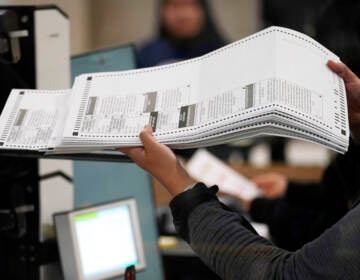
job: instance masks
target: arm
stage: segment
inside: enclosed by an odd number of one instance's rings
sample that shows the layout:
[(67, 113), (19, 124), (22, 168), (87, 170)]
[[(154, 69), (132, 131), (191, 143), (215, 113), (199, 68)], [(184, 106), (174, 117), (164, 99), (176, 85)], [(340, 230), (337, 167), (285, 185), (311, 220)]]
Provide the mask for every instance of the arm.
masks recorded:
[[(360, 274), (360, 223), (360, 206), (358, 205), (349, 212), (343, 219), (327, 231), (320, 237), (293, 254), (275, 247), (268, 241), (253, 233), (246, 221), (238, 214), (225, 209), (217, 200), (214, 194), (208, 193), (209, 189), (200, 192), (197, 187), (191, 190), (183, 192), (185, 188), (193, 182), (178, 162), (169, 148), (159, 143), (153, 138), (151, 128), (149, 126), (139, 135), (144, 147), (121, 149), (126, 153), (140, 166), (157, 178), (175, 197), (172, 204), (175, 223), (179, 231), (189, 242), (194, 249), (207, 264), (221, 276), (227, 279), (307, 279), (311, 278), (328, 279), (340, 278), (357, 279)], [(344, 64), (329, 62), (329, 67), (345, 79), (349, 104), (349, 118), (353, 138), (356, 143), (360, 143), (360, 81)], [(195, 196), (194, 192), (199, 192)]]
[[(328, 230), (319, 238), (293, 253), (278, 248), (266, 240), (254, 234), (248, 227), (246, 221), (236, 213), (226, 209), (218, 202), (215, 196), (211, 197), (205, 189), (201, 190), (201, 185), (174, 198), (171, 204), (174, 216), (174, 222), (178, 231), (190, 244), (199, 257), (220, 276), (225, 279), (339, 279), (343, 278), (350, 279), (357, 279), (360, 274), (360, 249), (357, 245), (360, 241), (360, 219), (360, 205), (348, 213), (343, 219)], [(188, 201), (200, 201), (197, 205), (193, 205)], [(186, 207), (191, 207), (188, 212)]]
[(143, 147), (122, 148), (120, 151), (126, 154), (142, 168), (151, 174), (169, 191), (172, 196), (175, 196), (183, 191), (188, 186), (194, 183), (194, 181), (180, 164), (175, 155), (168, 147), (157, 142), (152, 135), (152, 128), (148, 124), (140, 134), (140, 137)]
[(171, 151), (165, 146), (156, 142), (151, 133), (151, 128), (147, 128), (141, 135), (144, 147), (122, 149), (140, 165), (156, 176), (175, 197), (171, 203), (174, 218), (174, 222), (179, 233), (189, 243), (204, 262), (223, 278), (228, 279), (237, 279), (240, 275), (245, 279), (278, 279), (295, 278), (304, 279), (315, 278), (321, 275), (321, 279), (339, 278), (346, 274), (348, 279), (358, 279), (353, 275), (360, 275), (360, 248), (354, 245), (360, 243), (360, 219), (358, 219), (360, 207), (354, 208), (346, 217), (316, 240), (298, 251), (293, 253), (280, 249), (267, 240), (255, 234), (245, 219), (237, 213), (230, 211), (218, 201), (215, 195), (216, 189), (210, 189), (198, 184), (193, 189), (183, 192), (184, 188), (193, 182), (179, 164)]
[[(299, 211), (312, 209), (316, 209), (320, 207), (319, 202), (323, 192), (321, 184), (315, 183), (300, 183), (289, 181), (283, 174), (270, 172), (254, 177), (252, 180), (262, 191), (263, 196), (250, 201), (245, 209), (250, 215), (253, 220), (261, 223), (265, 223), (269, 225), (272, 236), (276, 235), (276, 232), (280, 232), (286, 234), (283, 229), (285, 228), (290, 229), (287, 225), (289, 220), (298, 218)], [(285, 224), (281, 223), (280, 221), (284, 222)], [(306, 220), (308, 217), (304, 217)]]
[(336, 63), (330, 60), (327, 64), (330, 69), (344, 79), (346, 90), (348, 109), (348, 114), (352, 140), (348, 152), (342, 157), (335, 162), (334, 172), (337, 172), (338, 176), (346, 186), (346, 194), (348, 198), (353, 203), (359, 200), (360, 191), (359, 178), (360, 165), (359, 160), (360, 150), (359, 145), (360, 147), (360, 80), (344, 63)]

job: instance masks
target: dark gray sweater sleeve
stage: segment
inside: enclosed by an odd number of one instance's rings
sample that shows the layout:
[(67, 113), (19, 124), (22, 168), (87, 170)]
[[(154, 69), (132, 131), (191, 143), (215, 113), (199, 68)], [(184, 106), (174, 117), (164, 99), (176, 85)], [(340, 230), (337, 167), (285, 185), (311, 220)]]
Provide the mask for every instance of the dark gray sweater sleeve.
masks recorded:
[(171, 203), (174, 219), (174, 223), (180, 235), (186, 240), (201, 259), (223, 279), (360, 279), (360, 205), (356, 206), (342, 219), (317, 239), (295, 252), (289, 252), (276, 247), (269, 241), (257, 235), (241, 215), (228, 209), (217, 200), (214, 189), (210, 190), (200, 183), (195, 188), (177, 196)]

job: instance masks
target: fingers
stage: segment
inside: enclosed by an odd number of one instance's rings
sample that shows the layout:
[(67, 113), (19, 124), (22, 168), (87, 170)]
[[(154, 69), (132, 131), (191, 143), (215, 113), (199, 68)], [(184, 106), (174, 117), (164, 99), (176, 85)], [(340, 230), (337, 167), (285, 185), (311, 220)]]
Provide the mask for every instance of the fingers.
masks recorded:
[(153, 132), (152, 126), (148, 124), (146, 125), (145, 125), (143, 130), (147, 132), (148, 133), (152, 134)]
[(252, 179), (253, 182), (260, 187), (275, 183), (274, 182), (273, 175), (271, 174), (262, 174), (264, 175), (260, 175)]
[(153, 137), (152, 134), (152, 128), (150, 125), (146, 125), (139, 135), (141, 141), (144, 147), (125, 147), (117, 149), (119, 150), (119, 151), (124, 153), (127, 155), (135, 161), (136, 161), (142, 157), (143, 157), (145, 152), (144, 149), (147, 150), (153, 146), (156, 141)]
[(251, 180), (256, 186), (257, 184), (257, 187), (261, 188), (263, 185), (263, 180), (262, 180), (258, 178), (254, 178)]
[(141, 141), (143, 145), (143, 147), (125, 147), (117, 149), (119, 150), (119, 151), (124, 153), (130, 157), (133, 161), (141, 166), (143, 166), (147, 160), (147, 154), (151, 154), (153, 149), (159, 145), (159, 144), (152, 135), (153, 130), (151, 126), (150, 125), (146, 125), (139, 135)]
[(144, 155), (144, 149), (141, 147), (127, 147), (125, 148), (119, 148), (118, 150), (129, 156), (133, 161), (139, 163), (142, 161), (143, 161)]
[(327, 62), (327, 66), (334, 72), (344, 79), (345, 83), (350, 83), (358, 80), (358, 77), (344, 64), (339, 62), (339, 63), (330, 60)]
[(145, 151), (150, 151), (155, 147), (159, 144), (158, 143), (155, 139), (152, 134), (153, 131), (151, 126), (149, 125), (145, 125), (143, 132), (142, 130), (139, 137), (144, 147)]

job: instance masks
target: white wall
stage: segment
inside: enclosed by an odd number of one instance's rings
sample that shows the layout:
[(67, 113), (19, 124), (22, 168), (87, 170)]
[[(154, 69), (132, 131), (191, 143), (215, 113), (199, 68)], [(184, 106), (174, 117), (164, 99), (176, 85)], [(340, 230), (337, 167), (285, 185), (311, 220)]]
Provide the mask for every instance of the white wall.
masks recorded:
[(120, 0), (92, 0), (92, 16), (94, 20), (92, 24), (92, 31), (93, 47), (95, 49), (108, 46), (141, 41), (153, 35), (157, 21), (155, 17), (157, 0), (118, 1)]
[(221, 1), (217, 0), (211, 0), (210, 2), (212, 6), (214, 12), (214, 16), (218, 21), (220, 27), (229, 40), (232, 41), (238, 40), (243, 37), (251, 34), (259, 30), (260, 24), (260, 5), (258, 0), (225, 0)]

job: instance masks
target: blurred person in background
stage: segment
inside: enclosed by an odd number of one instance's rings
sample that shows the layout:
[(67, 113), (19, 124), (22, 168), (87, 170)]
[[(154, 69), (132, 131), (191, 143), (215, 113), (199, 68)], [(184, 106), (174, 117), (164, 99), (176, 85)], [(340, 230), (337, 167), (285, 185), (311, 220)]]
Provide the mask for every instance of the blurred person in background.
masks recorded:
[[(360, 178), (358, 175), (360, 171), (360, 164), (353, 157), (352, 153), (346, 153), (343, 155), (338, 155), (335, 159), (324, 171), (320, 182), (312, 183), (302, 183), (290, 181), (283, 175), (278, 173), (268, 173), (252, 178), (253, 182), (262, 190), (263, 197), (248, 201), (243, 204), (254, 221), (267, 224), (273, 241), (281, 248), (293, 251), (298, 249), (308, 242), (313, 240), (319, 236), (328, 228), (334, 224), (344, 216), (349, 210), (354, 201), (354, 197), (359, 195)], [(351, 143), (349, 149), (352, 149), (353, 143)], [(357, 164), (349, 164), (354, 161)]]
[(224, 46), (225, 40), (220, 34), (212, 18), (209, 5), (206, 0), (161, 0), (159, 3), (159, 28), (157, 37), (144, 45), (138, 52), (138, 61), (139, 67), (148, 67), (170, 63), (200, 56)]
[[(137, 60), (139, 68), (163, 65), (197, 57), (215, 50), (225, 45), (226, 41), (219, 31), (214, 21), (208, 1), (204, 0), (160, 0), (158, 9), (159, 15), (159, 24), (157, 37), (148, 42), (140, 48), (137, 54)], [(228, 159), (230, 152), (228, 145), (217, 145), (208, 149), (221, 159)], [(197, 149), (188, 149), (175, 152), (179, 155), (185, 158), (189, 158)]]

